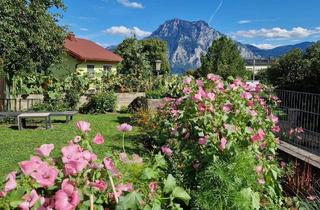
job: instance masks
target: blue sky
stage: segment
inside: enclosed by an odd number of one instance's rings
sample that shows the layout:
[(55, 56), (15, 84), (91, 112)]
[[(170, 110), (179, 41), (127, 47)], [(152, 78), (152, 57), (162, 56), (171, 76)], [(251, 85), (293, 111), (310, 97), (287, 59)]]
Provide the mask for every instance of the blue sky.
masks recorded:
[(154, 30), (165, 21), (174, 18), (178, 18), (188, 20), (203, 20), (210, 23), (210, 26), (223, 33), (228, 35), (237, 40), (242, 42), (256, 45), (262, 48), (271, 48), (279, 45), (292, 44), (304, 41), (312, 41), (320, 39), (320, 0), (208, 0), (63, 0), (68, 9), (62, 13), (63, 17), (59, 22), (63, 25), (68, 25), (70, 30), (80, 37), (87, 38), (104, 46), (117, 44), (127, 37), (133, 32), (142, 38)]

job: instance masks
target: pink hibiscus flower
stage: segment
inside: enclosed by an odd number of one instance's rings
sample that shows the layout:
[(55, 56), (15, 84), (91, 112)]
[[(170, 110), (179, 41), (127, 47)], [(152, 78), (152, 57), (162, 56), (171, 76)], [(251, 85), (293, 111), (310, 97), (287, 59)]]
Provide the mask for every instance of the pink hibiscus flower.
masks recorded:
[(219, 147), (221, 151), (224, 151), (226, 147), (227, 141), (227, 139), (223, 138), (221, 138), (220, 142), (220, 146)]
[(82, 133), (86, 133), (90, 131), (91, 130), (90, 125), (90, 123), (85, 121), (78, 121), (76, 124), (76, 126)]
[(183, 92), (185, 94), (190, 94), (192, 92), (191, 88), (187, 87), (184, 87)]
[(91, 182), (91, 186), (94, 188), (98, 189), (100, 192), (104, 192), (105, 191), (107, 187), (107, 183), (105, 181), (101, 180), (97, 180), (93, 182)]
[(71, 210), (76, 209), (77, 205), (80, 203), (80, 197), (79, 193), (75, 187), (70, 183), (68, 179), (65, 179), (62, 184), (61, 190), (57, 191), (55, 194), (55, 209), (58, 210)]
[(270, 114), (267, 118), (272, 121), (272, 122), (276, 124), (277, 122), (278, 124), (278, 117), (272, 114)]
[(132, 130), (132, 126), (126, 123), (124, 123), (122, 124), (118, 126), (117, 125), (117, 130), (120, 132), (128, 132)]
[(279, 133), (280, 131), (280, 127), (278, 126), (273, 126), (271, 129), (271, 131), (275, 133)]
[(104, 137), (100, 134), (99, 133), (94, 137), (93, 142), (95, 144), (100, 145), (104, 143)]
[(54, 145), (52, 144), (44, 144), (42, 145), (38, 148), (35, 149), (36, 154), (40, 156), (41, 157), (48, 157), (53, 149), (54, 149)]
[(16, 172), (14, 171), (10, 173), (9, 173), (6, 178), (6, 182), (4, 186), (4, 189), (3, 194), (5, 195), (6, 193), (11, 191), (17, 187), (16, 178)]
[(252, 98), (252, 94), (248, 92), (245, 92), (241, 94), (240, 97), (245, 99), (250, 100)]
[(263, 171), (263, 167), (261, 165), (257, 165), (259, 166), (256, 166), (255, 170), (257, 174), (261, 174)]
[(208, 138), (206, 137), (201, 137), (200, 139), (199, 137), (198, 144), (201, 145), (205, 145), (207, 142)]
[(192, 77), (188, 77), (184, 79), (183, 82), (185, 84), (190, 84), (192, 80)]
[(212, 101), (215, 100), (216, 95), (215, 94), (215, 93), (210, 92), (206, 94), (207, 98)]
[(261, 129), (259, 129), (258, 132), (251, 137), (252, 142), (262, 141), (263, 140), (265, 136), (265, 132)]
[(169, 157), (171, 157), (173, 152), (172, 151), (168, 146), (164, 145), (161, 147), (161, 151), (166, 155)]
[(230, 113), (230, 112), (232, 109), (232, 104), (228, 103), (225, 103), (222, 108), (222, 111), (226, 113)]
[(119, 172), (118, 171), (116, 168), (114, 163), (112, 159), (108, 157), (105, 157), (103, 163), (104, 161), (104, 164), (105, 168), (109, 171), (114, 175), (118, 175)]
[(81, 136), (76, 136), (73, 140), (74, 143), (77, 143), (81, 141)]
[(34, 190), (32, 190), (30, 194), (27, 194), (23, 196), (23, 200), (24, 200), (20, 205), (19, 203), (19, 208), (22, 210), (28, 210), (32, 208), (35, 204), (38, 201), (39, 197), (36, 191)]
[(41, 206), (36, 210), (53, 210), (54, 208), (54, 199), (52, 198), (46, 198), (42, 197), (40, 198), (41, 204)]
[(53, 186), (58, 175), (58, 171), (56, 168), (49, 166), (45, 163), (44, 163), (40, 165), (39, 166), (36, 171), (35, 171), (31, 173), (31, 177), (32, 177), (39, 183), (41, 187), (48, 187)]
[(129, 183), (125, 184), (119, 184), (116, 186), (116, 190), (119, 192), (124, 192), (122, 191), (128, 192), (132, 192), (133, 190), (133, 185), (132, 183)]
[(203, 81), (201, 80), (196, 80), (196, 85), (199, 87), (203, 87), (204, 85)]
[(212, 80), (210, 81), (215, 81), (220, 80), (220, 76), (212, 74), (208, 74), (207, 77), (207, 79)]
[(155, 193), (158, 187), (158, 186), (157, 182), (150, 182), (148, 186), (151, 193)]
[(38, 169), (39, 165), (41, 165), (43, 163), (39, 157), (35, 156), (33, 156), (30, 160), (26, 161), (21, 161), (19, 164), (21, 170), (26, 176), (30, 175), (30, 174)]

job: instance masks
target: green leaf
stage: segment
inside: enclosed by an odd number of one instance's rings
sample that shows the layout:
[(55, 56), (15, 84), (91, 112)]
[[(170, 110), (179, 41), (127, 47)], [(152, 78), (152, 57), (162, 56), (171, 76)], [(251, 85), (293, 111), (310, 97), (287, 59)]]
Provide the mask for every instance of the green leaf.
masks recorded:
[(252, 208), (254, 209), (258, 209), (256, 210), (260, 209), (260, 197), (258, 192), (254, 192), (252, 195)]
[(164, 179), (164, 191), (165, 193), (169, 193), (173, 191), (176, 186), (176, 181), (174, 177), (173, 177), (170, 173), (165, 181)]
[(190, 196), (183, 188), (179, 187), (175, 187), (172, 193), (172, 195), (173, 197), (181, 200), (184, 201), (184, 202), (187, 206), (189, 204), (189, 200), (192, 198)]
[(141, 176), (142, 179), (147, 180), (153, 179), (157, 178), (157, 174), (158, 175), (156, 171), (151, 168), (145, 168)]
[(152, 204), (152, 206), (150, 206), (151, 204), (146, 206), (143, 210), (161, 210), (161, 201), (158, 200), (154, 200)]
[(166, 168), (167, 165), (165, 159), (161, 153), (159, 152), (156, 156), (155, 154), (155, 159), (157, 167), (164, 168)]
[(242, 202), (242, 208), (245, 209), (260, 209), (260, 198), (259, 193), (255, 192), (253, 192), (251, 188), (245, 188), (240, 191), (240, 194)]
[(140, 208), (140, 205), (143, 200), (142, 201), (142, 196), (138, 193), (134, 191), (130, 193), (123, 197), (122, 198), (121, 196), (118, 204), (116, 208), (116, 210), (125, 210), (129, 209), (132, 210), (136, 210)]

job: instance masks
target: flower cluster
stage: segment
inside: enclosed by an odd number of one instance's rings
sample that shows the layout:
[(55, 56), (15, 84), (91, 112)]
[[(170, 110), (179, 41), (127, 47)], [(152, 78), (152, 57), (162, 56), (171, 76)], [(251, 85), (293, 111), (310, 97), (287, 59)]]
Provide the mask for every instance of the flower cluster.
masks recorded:
[[(92, 149), (92, 144), (102, 145), (105, 141), (103, 136), (99, 133), (91, 140), (88, 138), (90, 130), (90, 123), (83, 121), (78, 121), (75, 126), (80, 130), (81, 135), (74, 138), (65, 146), (61, 148), (61, 156), (57, 158), (49, 156), (54, 149), (54, 144), (45, 144), (35, 149), (35, 155), (28, 160), (19, 162), (19, 171), (14, 171), (8, 174), (1, 192), (0, 193), (0, 209), (11, 209), (18, 208), (24, 210), (35, 209), (42, 210), (51, 209), (62, 210), (85, 209), (112, 209), (116, 208), (125, 209), (137, 209), (162, 207), (163, 208), (169, 208), (178, 207), (180, 204), (168, 201), (175, 199), (188, 204), (190, 197), (181, 187), (173, 186), (181, 191), (174, 193), (174, 189), (163, 191), (162, 188), (168, 188), (166, 185), (172, 186), (172, 183), (165, 184), (166, 177), (164, 171), (166, 167), (166, 162), (161, 154), (156, 155), (154, 159), (150, 158), (150, 162), (145, 162), (139, 155), (135, 154), (131, 155), (124, 152), (120, 153), (114, 153), (104, 157), (101, 161)], [(126, 123), (118, 126), (119, 132), (127, 132), (131, 131), (132, 127)]]
[[(282, 192), (277, 179), (282, 174), (275, 159), (275, 152), (279, 139), (275, 137), (280, 130), (278, 119), (272, 112), (271, 105), (277, 104), (277, 98), (266, 94), (263, 85), (247, 83), (239, 79), (230, 78), (228, 82), (224, 81), (217, 75), (209, 74), (207, 78), (195, 79), (189, 75), (184, 81), (183, 95), (179, 98), (165, 98), (166, 103), (153, 120), (154, 130), (148, 133), (155, 138), (155, 143), (159, 144), (162, 153), (166, 155), (171, 162), (172, 170), (177, 170), (177, 174), (183, 174), (185, 182), (191, 188), (199, 187), (197, 180), (202, 178), (205, 171), (217, 166), (213, 164), (216, 162), (234, 165), (242, 155), (247, 155), (248, 161), (246, 166), (253, 177), (242, 181), (239, 174), (235, 173), (234, 182), (240, 181), (248, 183), (246, 187), (263, 199), (274, 201), (274, 191)], [(239, 189), (235, 190), (235, 194), (240, 192), (244, 186), (239, 186)], [(230, 168), (220, 169), (229, 173)], [(254, 208), (250, 205), (247, 209)], [(254, 181), (250, 184), (249, 179)]]

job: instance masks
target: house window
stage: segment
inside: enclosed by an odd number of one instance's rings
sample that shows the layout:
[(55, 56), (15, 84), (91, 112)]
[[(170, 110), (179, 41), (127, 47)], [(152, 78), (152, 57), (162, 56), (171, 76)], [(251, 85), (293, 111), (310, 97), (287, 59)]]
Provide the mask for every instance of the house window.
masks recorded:
[(105, 64), (107, 65), (103, 65), (103, 73), (106, 74), (109, 72), (111, 72), (112, 69), (112, 65)]
[(94, 74), (95, 73), (94, 68), (95, 66), (91, 64), (88, 64), (87, 67), (87, 73), (90, 74)]

